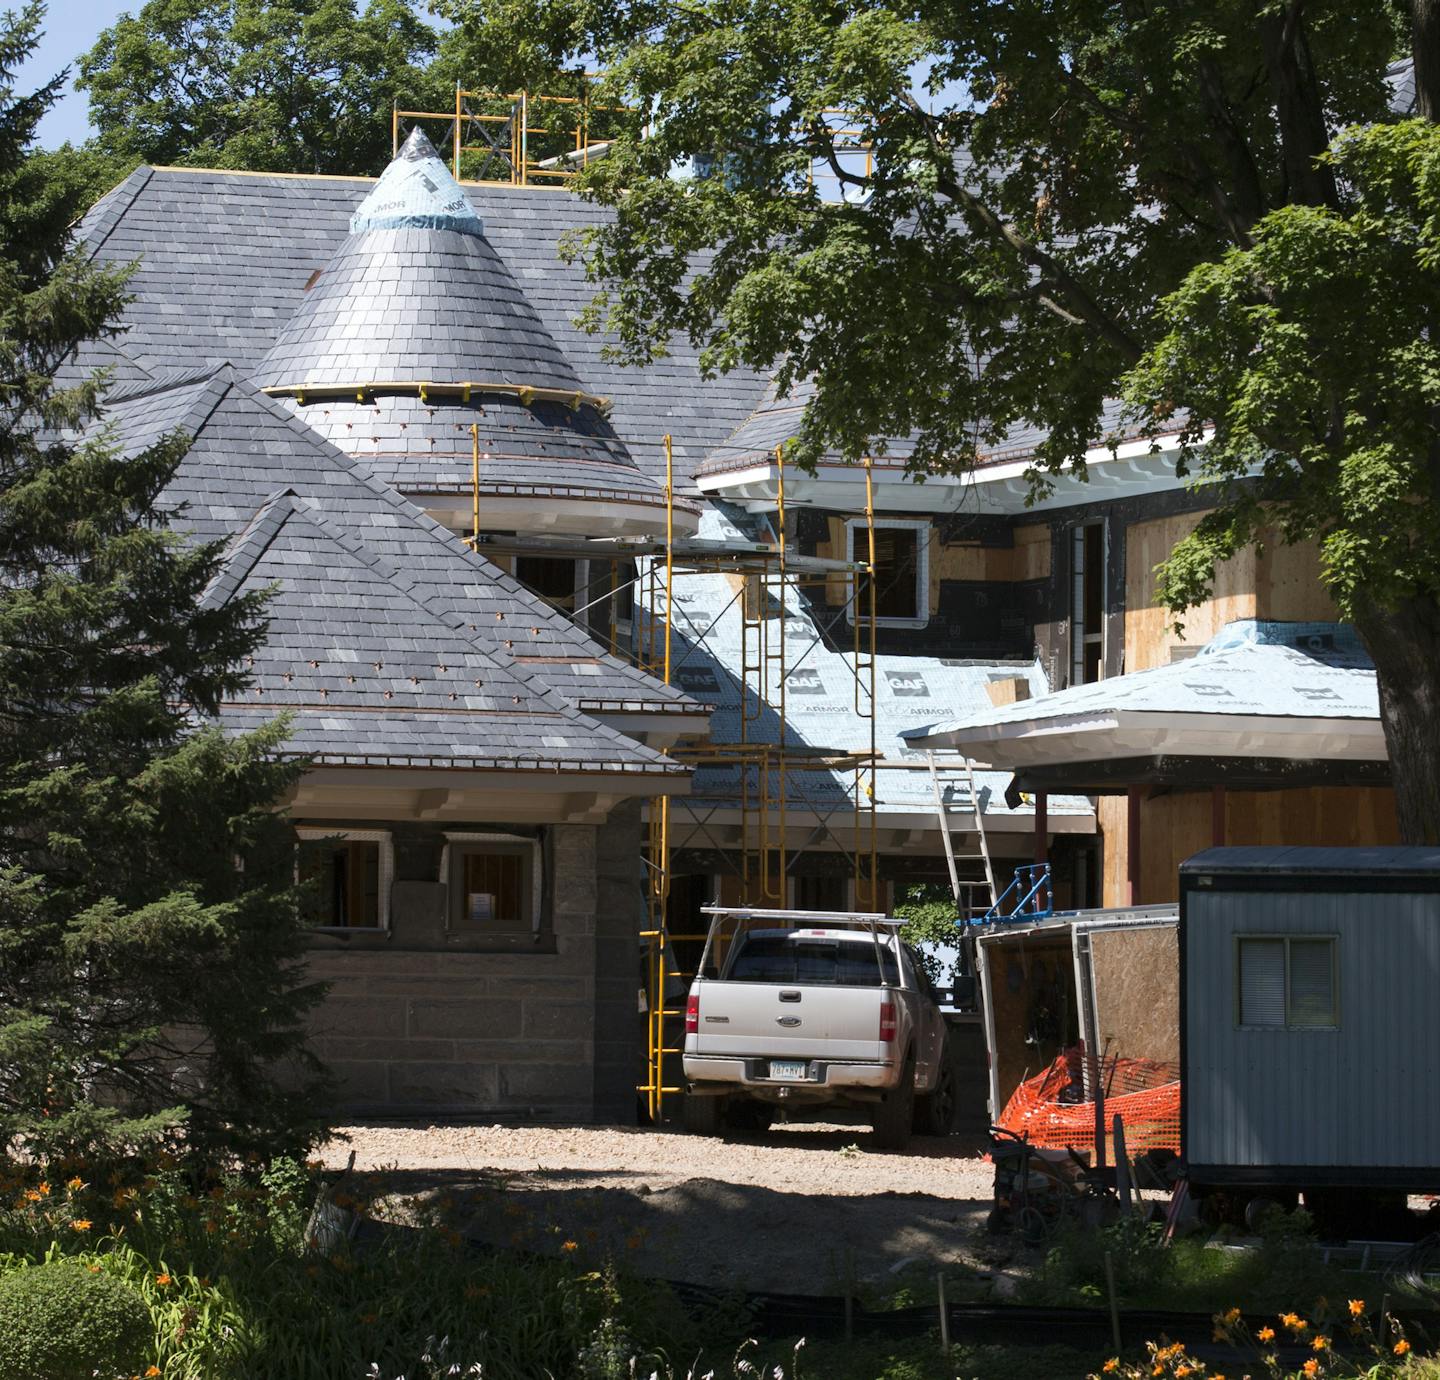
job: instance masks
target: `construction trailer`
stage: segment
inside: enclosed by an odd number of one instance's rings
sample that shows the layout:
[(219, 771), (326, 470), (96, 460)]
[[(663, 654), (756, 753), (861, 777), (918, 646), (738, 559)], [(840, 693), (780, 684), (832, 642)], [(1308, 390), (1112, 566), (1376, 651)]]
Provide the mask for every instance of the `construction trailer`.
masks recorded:
[(1325, 848), (1212, 848), (1189, 859), (1180, 867), (1180, 969), (1182, 1132), (1189, 1184), (1198, 1195), (1228, 1189), (1236, 1198), (1261, 1194), (1283, 1201), (1300, 1192), (1323, 1203), (1328, 1188), (1350, 1205), (1374, 1206), (1374, 1192), (1415, 1193), (1440, 1190), (1440, 1105), (1429, 1094), (1440, 1054), (1440, 848)]

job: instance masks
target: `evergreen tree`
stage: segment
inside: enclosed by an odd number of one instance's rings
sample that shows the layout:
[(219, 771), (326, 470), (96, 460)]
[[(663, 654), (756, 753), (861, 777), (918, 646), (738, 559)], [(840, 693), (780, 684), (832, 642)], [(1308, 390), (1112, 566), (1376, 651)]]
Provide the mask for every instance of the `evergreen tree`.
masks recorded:
[(36, 44), (44, 9), (34, 3), (0, 18), (0, 1141), (44, 1155), (119, 1146), (158, 1136), (193, 1155), (302, 1148), (315, 1129), (309, 1111), (316, 1067), (303, 1048), (301, 1019), (318, 994), (300, 972), (304, 932), (294, 904), (289, 826), (274, 807), (299, 769), (276, 759), (283, 723), (246, 738), (229, 738), (206, 719), (244, 687), (238, 668), (264, 635), (263, 605), (245, 597), (215, 609), (200, 602), (223, 554), (214, 546), (185, 545), (167, 529), (158, 496), (187, 449), (182, 435), (129, 454), (103, 425), (103, 376), (82, 377), (74, 364), (83, 344), (112, 335), (126, 298), (127, 269), (97, 266), (71, 249), (67, 230), (84, 187), (40, 179), (31, 153), (36, 125), (58, 90), (58, 81), (27, 97), (15, 93), (14, 72)]

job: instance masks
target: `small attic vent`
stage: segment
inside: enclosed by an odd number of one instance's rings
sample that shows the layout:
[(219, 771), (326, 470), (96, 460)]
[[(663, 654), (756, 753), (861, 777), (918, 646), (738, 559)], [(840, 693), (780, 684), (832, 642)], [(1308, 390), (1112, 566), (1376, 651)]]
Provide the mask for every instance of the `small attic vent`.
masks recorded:
[(317, 268), (312, 273), (304, 284), (303, 291), (308, 292), (317, 283), (323, 272), (323, 268)]

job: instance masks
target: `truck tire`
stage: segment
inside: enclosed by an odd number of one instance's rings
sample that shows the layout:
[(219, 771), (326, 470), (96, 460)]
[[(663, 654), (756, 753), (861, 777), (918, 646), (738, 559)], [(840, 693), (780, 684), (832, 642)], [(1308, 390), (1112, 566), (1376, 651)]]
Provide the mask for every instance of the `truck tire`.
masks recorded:
[(908, 1147), (915, 1113), (915, 1063), (913, 1050), (906, 1053), (899, 1083), (873, 1110), (873, 1123), (876, 1145), (882, 1149), (902, 1150)]
[(687, 1094), (684, 1098), (682, 1108), (682, 1124), (685, 1131), (690, 1134), (718, 1137), (723, 1133), (725, 1122), (723, 1097)]
[(915, 1097), (914, 1129), (917, 1134), (936, 1136), (947, 1136), (953, 1133), (958, 1099), (958, 1081), (953, 1052), (947, 1039), (942, 1050), (935, 1086), (930, 1093)]

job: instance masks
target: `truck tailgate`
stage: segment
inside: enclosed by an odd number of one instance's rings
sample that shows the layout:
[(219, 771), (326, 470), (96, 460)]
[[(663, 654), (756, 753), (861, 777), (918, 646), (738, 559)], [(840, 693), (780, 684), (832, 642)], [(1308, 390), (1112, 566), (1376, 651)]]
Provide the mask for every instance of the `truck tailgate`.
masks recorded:
[(696, 985), (699, 1002), (695, 1054), (809, 1059), (822, 1057), (833, 1062), (879, 1062), (891, 1057), (892, 1046), (879, 1038), (881, 1004), (894, 996), (880, 987), (803, 986), (708, 979)]

